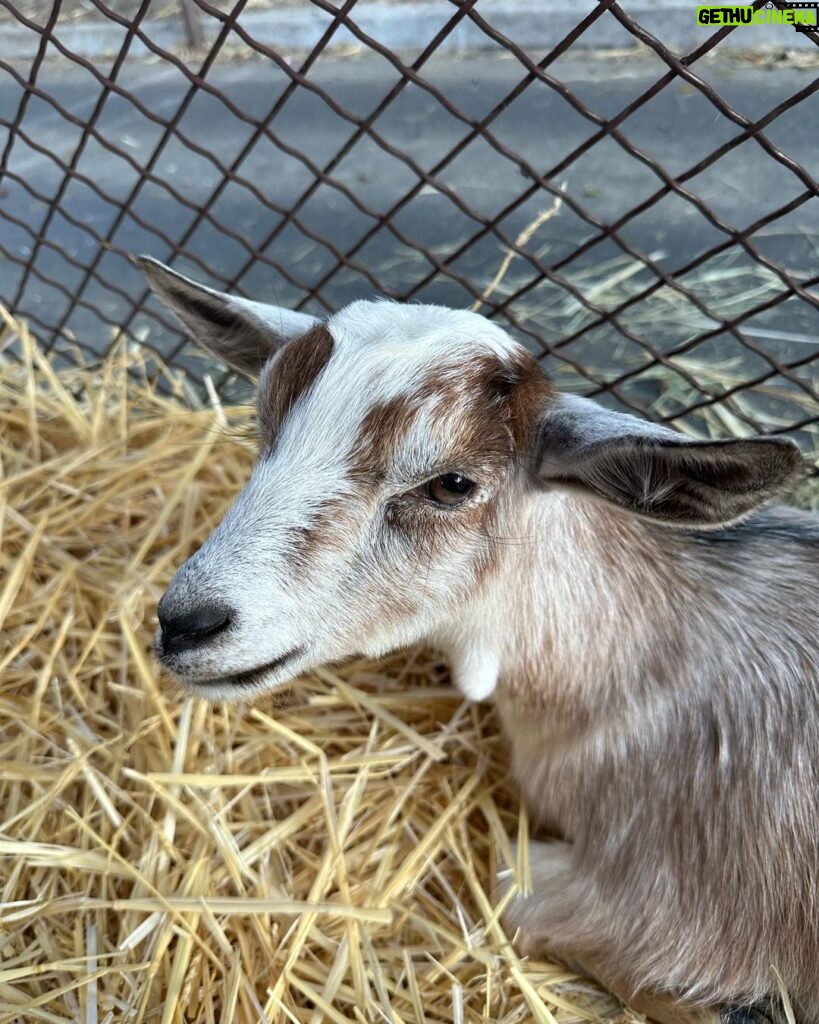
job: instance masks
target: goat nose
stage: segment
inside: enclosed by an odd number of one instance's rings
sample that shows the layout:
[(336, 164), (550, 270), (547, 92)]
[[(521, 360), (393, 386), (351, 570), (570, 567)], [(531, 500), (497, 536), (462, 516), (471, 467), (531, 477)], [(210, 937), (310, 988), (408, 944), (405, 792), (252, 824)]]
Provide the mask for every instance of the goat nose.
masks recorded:
[(193, 649), (202, 645), (226, 630), (233, 618), (231, 610), (224, 605), (202, 605), (183, 612), (170, 611), (161, 601), (158, 608), (158, 615), (162, 638), (162, 648), (165, 655), (174, 654)]

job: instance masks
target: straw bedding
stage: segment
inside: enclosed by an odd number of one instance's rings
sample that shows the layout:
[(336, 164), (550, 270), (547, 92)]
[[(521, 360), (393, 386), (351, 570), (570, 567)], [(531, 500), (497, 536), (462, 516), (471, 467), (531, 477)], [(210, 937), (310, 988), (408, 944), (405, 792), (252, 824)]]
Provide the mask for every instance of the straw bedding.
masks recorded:
[(499, 850), (527, 827), (505, 775), (506, 754), (491, 707), (462, 704), (435, 655), (421, 650), (316, 673), (251, 705), (211, 705), (173, 690), (159, 678), (149, 654), (157, 601), (172, 573), (211, 530), (246, 476), (254, 454), (248, 410), (192, 409), (169, 374), (164, 393), (150, 383), (139, 355), (121, 349), (95, 370), (54, 372), (20, 325), (7, 318), (0, 344), (19, 339), (26, 360), (0, 366), (0, 1022), (308, 1022), (586, 1021), (622, 1012), (607, 996), (559, 966), (518, 960), (500, 929), (490, 895)]

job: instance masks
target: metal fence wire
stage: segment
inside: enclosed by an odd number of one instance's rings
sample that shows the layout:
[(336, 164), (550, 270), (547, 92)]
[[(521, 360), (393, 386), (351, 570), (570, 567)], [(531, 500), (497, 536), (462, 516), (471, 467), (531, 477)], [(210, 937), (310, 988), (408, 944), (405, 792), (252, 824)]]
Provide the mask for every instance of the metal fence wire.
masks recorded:
[[(537, 47), (500, 18), (502, 0), (435, 0), (423, 44), (394, 42), (400, 0), (385, 39), (374, 27), (369, 0), (312, 0), (284, 9), (281, 1), (127, 0), (107, 5), (100, 0), (0, 1), (0, 128), (4, 134), (0, 182), (0, 302), (28, 321), (55, 359), (95, 359), (120, 337), (147, 347), (195, 381), (206, 371), (176, 324), (152, 299), (129, 256), (147, 252), (211, 286), (321, 314), (355, 297), (384, 296), (473, 307), (503, 324), (542, 358), (558, 384), (665, 422), (719, 433), (790, 433), (815, 452), (819, 427), (819, 196), (813, 168), (792, 156), (791, 141), (817, 131), (818, 34), (802, 33), (799, 67), (749, 112), (741, 91), (745, 64), (726, 53), (734, 25), (709, 26), (699, 44), (679, 53), (614, 0), (577, 4), (555, 21), (555, 36)], [(592, 57), (604, 71), (579, 74), (571, 61), (616, 29), (619, 51)], [(644, 142), (648, 117), (667, 119), (666, 146)], [(313, 34), (308, 52), (292, 34), (299, 17)], [(722, 202), (726, 189), (742, 196), (741, 216)], [(617, 89), (599, 86), (606, 67), (618, 69)]]

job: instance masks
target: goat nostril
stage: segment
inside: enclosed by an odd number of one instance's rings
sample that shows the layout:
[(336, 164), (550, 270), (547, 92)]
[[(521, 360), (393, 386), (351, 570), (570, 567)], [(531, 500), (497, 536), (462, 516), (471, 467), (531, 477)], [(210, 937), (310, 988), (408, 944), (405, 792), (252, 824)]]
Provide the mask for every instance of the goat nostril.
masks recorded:
[(162, 647), (165, 654), (177, 653), (199, 647), (227, 629), (233, 619), (232, 611), (224, 605), (205, 605), (180, 613), (170, 613), (160, 605), (158, 612), (162, 639)]

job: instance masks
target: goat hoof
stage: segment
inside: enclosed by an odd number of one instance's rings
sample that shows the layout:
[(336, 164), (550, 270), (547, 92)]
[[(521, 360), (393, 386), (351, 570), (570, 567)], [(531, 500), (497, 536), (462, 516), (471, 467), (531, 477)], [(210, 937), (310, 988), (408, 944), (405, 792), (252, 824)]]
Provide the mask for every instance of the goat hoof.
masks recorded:
[(748, 1006), (732, 1006), (722, 1007), (720, 1013), (721, 1024), (776, 1024), (780, 1019), (771, 1005), (757, 1005)]

